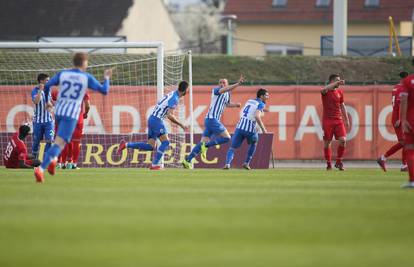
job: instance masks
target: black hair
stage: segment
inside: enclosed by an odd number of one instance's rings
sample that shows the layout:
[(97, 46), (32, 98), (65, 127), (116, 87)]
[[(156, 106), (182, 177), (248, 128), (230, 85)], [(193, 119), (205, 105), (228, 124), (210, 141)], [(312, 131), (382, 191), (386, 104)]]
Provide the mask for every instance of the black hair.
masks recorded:
[(404, 78), (408, 76), (408, 72), (404, 71), (401, 71), (399, 74), (400, 78)]
[(38, 73), (37, 79), (38, 83), (39, 83), (49, 77), (49, 75), (44, 73), (40, 73), (39, 75)]
[(257, 98), (259, 98), (264, 95), (266, 95), (267, 91), (266, 89), (262, 88), (260, 88), (257, 92)]
[(29, 134), (30, 130), (30, 126), (26, 124), (19, 126), (19, 139), (21, 140), (25, 139), (28, 134)]
[(338, 74), (331, 74), (329, 77), (329, 82), (331, 82), (338, 77), (340, 77), (340, 75)]
[(178, 91), (181, 92), (186, 92), (187, 89), (189, 85), (187, 81), (181, 81), (178, 86)]

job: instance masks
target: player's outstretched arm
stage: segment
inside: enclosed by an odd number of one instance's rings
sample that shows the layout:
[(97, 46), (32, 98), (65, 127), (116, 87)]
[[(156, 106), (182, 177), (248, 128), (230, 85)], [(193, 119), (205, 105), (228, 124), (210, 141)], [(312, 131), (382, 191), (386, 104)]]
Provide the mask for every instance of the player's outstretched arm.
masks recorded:
[(59, 72), (53, 76), (44, 86), (44, 88), (45, 102), (49, 104), (50, 101), (49, 97), (51, 96), (50, 91), (51, 87), (59, 84), (60, 72)]
[(110, 79), (112, 76), (112, 69), (106, 69), (104, 72), (104, 83), (102, 84), (93, 76), (92, 75), (88, 75), (88, 87), (93, 90), (96, 91), (100, 92), (102, 94), (107, 95), (109, 91), (110, 85)]
[(345, 83), (345, 81), (344, 80), (340, 80), (329, 84), (322, 89), (321, 92), (322, 94), (326, 94), (329, 90), (333, 90), (339, 86), (340, 85), (344, 85)]
[(234, 84), (226, 87), (220, 88), (219, 91), (220, 94), (234, 90), (235, 88), (244, 83), (245, 79), (246, 78), (242, 75), (241, 75), (237, 83)]
[(261, 119), (261, 114), (263, 113), (259, 110), (256, 110), (255, 117), (256, 121), (261, 129), (263, 133), (267, 133), (267, 131)]
[(231, 102), (227, 104), (226, 103), (226, 107), (233, 108), (237, 108), (241, 107), (241, 103), (235, 103)]
[(187, 130), (187, 127), (179, 121), (178, 120), (170, 111), (167, 115), (167, 118), (172, 122), (180, 127), (184, 130)]

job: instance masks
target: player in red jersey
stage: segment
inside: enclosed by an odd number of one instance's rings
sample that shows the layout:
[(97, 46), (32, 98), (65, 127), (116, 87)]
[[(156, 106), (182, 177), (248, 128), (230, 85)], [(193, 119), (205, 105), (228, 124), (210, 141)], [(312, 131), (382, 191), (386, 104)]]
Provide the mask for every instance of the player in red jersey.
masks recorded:
[[(408, 72), (402, 71), (399, 75), (401, 79), (400, 83), (394, 86), (392, 93), (392, 104), (393, 108), (392, 115), (392, 124), (398, 140), (398, 143), (394, 145), (386, 151), (386, 153), (380, 156), (376, 161), (385, 172), (387, 170), (386, 166), (386, 162), (387, 158), (394, 154), (399, 150), (404, 147), (404, 140), (403, 142), (404, 136), (401, 128), (400, 111), (400, 94), (403, 89), (402, 83), (404, 78), (408, 76)], [(402, 164), (400, 170), (403, 171), (407, 171), (408, 169), (406, 163), (404, 150), (403, 148), (402, 159)]]
[(337, 151), (337, 159), (335, 165), (335, 167), (342, 171), (345, 170), (343, 164), (342, 160), (345, 149), (346, 141), (346, 130), (345, 125), (349, 128), (349, 120), (344, 102), (344, 98), (343, 91), (338, 87), (346, 83), (341, 78), (339, 74), (333, 74), (329, 76), (329, 84), (321, 90), (323, 109), (323, 121), (322, 126), (324, 133), (324, 156), (327, 162), (327, 171), (332, 169), (331, 157), (332, 159), (331, 143), (334, 136), (339, 141), (339, 145)]
[(9, 140), (9, 141), (4, 152), (3, 157), (4, 164), (6, 168), (31, 168), (36, 167), (40, 165), (40, 161), (36, 159), (32, 156), (27, 154), (27, 148), (25, 142), (24, 144), (24, 140), (29, 134), (31, 128), (27, 125), (21, 125), (19, 128), (19, 132), (14, 134)]
[[(83, 135), (84, 118), (85, 120), (90, 109), (90, 95), (86, 92), (83, 99), (83, 103), (81, 106), (81, 111), (79, 115), (77, 124), (72, 136), (71, 142), (66, 145), (58, 159), (58, 168), (67, 169), (79, 169), (77, 166), (77, 162), (79, 157), (80, 151), (80, 141)], [(52, 99), (56, 102), (58, 91), (52, 91)]]
[[(404, 144), (405, 156), (407, 161), (409, 177), (409, 182), (403, 187), (410, 188), (414, 188), (414, 74), (412, 74), (403, 79), (403, 88), (400, 94), (400, 111), (401, 125), (404, 135)], [(414, 67), (414, 57), (412, 61)]]

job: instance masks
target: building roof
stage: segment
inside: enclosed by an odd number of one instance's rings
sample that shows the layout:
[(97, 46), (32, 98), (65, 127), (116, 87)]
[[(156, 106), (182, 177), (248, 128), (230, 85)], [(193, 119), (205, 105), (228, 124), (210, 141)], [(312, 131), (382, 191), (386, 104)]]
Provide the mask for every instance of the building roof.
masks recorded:
[[(329, 7), (320, 7), (316, 6), (317, 0), (286, 0), (287, 4), (283, 7), (274, 7), (272, 4), (273, 0), (228, 0), (224, 12), (226, 14), (237, 14), (237, 23), (289, 23), (312, 22), (318, 23), (326, 21), (332, 21), (333, 9), (333, 4), (334, 0), (330, 0)], [(395, 22), (404, 21), (411, 21), (414, 9), (414, 1), (404, 0), (379, 0), (379, 7), (365, 7), (365, 0), (348, 0), (348, 22), (387, 22), (389, 15), (393, 17)]]
[(133, 0), (100, 0), (98, 1), (86, 0), (3, 0), (0, 12), (0, 40), (34, 40), (39, 36), (114, 36), (121, 27), (124, 19), (127, 16), (129, 8), (133, 5)]

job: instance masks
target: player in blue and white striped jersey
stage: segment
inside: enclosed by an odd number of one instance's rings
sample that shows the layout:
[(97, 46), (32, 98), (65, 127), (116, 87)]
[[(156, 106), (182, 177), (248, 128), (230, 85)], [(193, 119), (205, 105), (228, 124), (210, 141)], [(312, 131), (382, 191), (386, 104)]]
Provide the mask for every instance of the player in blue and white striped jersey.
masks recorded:
[(181, 81), (178, 86), (178, 89), (167, 94), (157, 103), (148, 119), (148, 142), (125, 142), (125, 140), (121, 140), (118, 150), (119, 153), (126, 148), (138, 149), (146, 151), (151, 151), (154, 149), (156, 140), (158, 139), (162, 142), (158, 147), (150, 169), (153, 170), (161, 170), (160, 161), (164, 153), (168, 148), (170, 143), (168, 137), (168, 133), (163, 120), (167, 117), (172, 122), (180, 126), (184, 130), (188, 129), (185, 125), (178, 121), (172, 113), (179, 102), (179, 98), (185, 96), (187, 91), (188, 85), (187, 81)]
[(236, 88), (244, 82), (245, 78), (241, 75), (238, 82), (229, 86), (227, 79), (221, 79), (219, 82), (219, 87), (213, 88), (211, 95), (211, 103), (204, 122), (205, 126), (205, 129), (202, 135), (201, 141), (194, 147), (188, 157), (185, 158), (182, 162), (183, 167), (188, 169), (192, 167), (192, 159), (201, 153), (202, 158), (206, 158), (207, 149), (212, 146), (227, 143), (231, 138), (229, 133), (220, 120), (225, 107), (240, 107), (241, 103), (231, 103), (230, 98), (230, 92)]
[(112, 75), (112, 70), (108, 69), (104, 71), (104, 83), (102, 84), (92, 75), (86, 72), (88, 65), (88, 54), (79, 52), (74, 55), (73, 60), (74, 69), (64, 70), (59, 72), (48, 81), (45, 85), (44, 93), (46, 98), (46, 103), (48, 103), (51, 86), (59, 85), (59, 91), (55, 109), (55, 117), (58, 129), (54, 143), (48, 151), (45, 156), (41, 166), (35, 169), (35, 177), (38, 182), (44, 182), (43, 173), (45, 168), (48, 168), (48, 172), (52, 175), (55, 173), (56, 159), (67, 143), (69, 143), (77, 123), (83, 99), (88, 88), (106, 95), (109, 90), (110, 84), (109, 80)]
[(266, 100), (270, 97), (266, 89), (259, 89), (256, 94), (257, 98), (255, 99), (248, 100), (245, 105), (241, 112), (241, 116), (236, 128), (235, 132), (232, 138), (231, 146), (227, 152), (225, 169), (229, 169), (234, 156), (234, 151), (240, 147), (244, 139), (246, 139), (249, 146), (246, 159), (242, 167), (250, 171), (250, 162), (254, 154), (258, 140), (257, 125), (260, 127), (263, 133), (267, 132), (261, 118), (262, 113), (264, 109)]
[[(54, 138), (54, 120), (52, 115), (47, 108), (46, 98), (44, 92), (44, 86), (49, 80), (49, 75), (41, 73), (37, 77), (38, 85), (32, 90), (31, 94), (32, 100), (35, 106), (33, 120), (33, 132), (32, 153), (35, 158), (37, 158), (39, 152), (39, 148), (41, 140), (46, 140), (45, 153), (49, 149)], [(50, 94), (48, 99), (51, 99)]]

